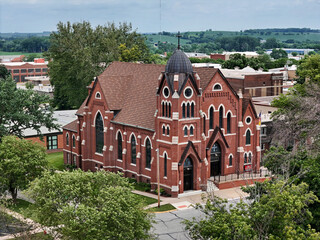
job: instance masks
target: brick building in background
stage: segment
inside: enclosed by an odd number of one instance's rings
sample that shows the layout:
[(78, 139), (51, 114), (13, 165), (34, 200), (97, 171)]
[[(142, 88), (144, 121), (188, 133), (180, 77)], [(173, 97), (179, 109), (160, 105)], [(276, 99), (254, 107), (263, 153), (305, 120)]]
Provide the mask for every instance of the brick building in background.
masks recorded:
[[(248, 172), (255, 172), (260, 170), (259, 121), (250, 97), (234, 90), (218, 68), (193, 68), (189, 60), (181, 50), (176, 50), (169, 60), (166, 66), (162, 65), (114, 62), (108, 66), (104, 72), (93, 81), (89, 88), (89, 94), (77, 112), (78, 119), (68, 124), (63, 127), (64, 147), (64, 159), (66, 164), (73, 164), (82, 169), (94, 171), (101, 169), (112, 171), (122, 171), (126, 177), (135, 178), (139, 181), (148, 182), (155, 188), (157, 183), (157, 160), (159, 160), (160, 174), (160, 186), (174, 197), (189, 190), (204, 190), (213, 182), (219, 185), (216, 177), (232, 175)], [(234, 186), (241, 183), (234, 181), (230, 185)]]
[(28, 77), (43, 76), (47, 76), (48, 74), (48, 69), (47, 65), (49, 63), (43, 59), (45, 58), (36, 58), (35, 57), (34, 62), (4, 62), (0, 63), (3, 64), (8, 70), (11, 74), (13, 80), (18, 83), (19, 82), (24, 82), (27, 80), (24, 78)]

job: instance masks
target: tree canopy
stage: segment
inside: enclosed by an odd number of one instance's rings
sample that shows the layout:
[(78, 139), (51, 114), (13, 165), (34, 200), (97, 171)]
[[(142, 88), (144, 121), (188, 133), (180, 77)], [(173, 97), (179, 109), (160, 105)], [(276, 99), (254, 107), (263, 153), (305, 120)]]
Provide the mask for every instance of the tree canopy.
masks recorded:
[(296, 73), (299, 77), (300, 83), (302, 83), (306, 80), (310, 80), (312, 82), (316, 83), (320, 85), (320, 54), (312, 54), (314, 55), (306, 56), (303, 58), (298, 66)]
[(33, 182), (29, 191), (30, 197), (35, 200), (36, 210), (36, 214), (41, 223), (53, 227), (64, 236), (71, 239), (86, 239), (90, 240), (111, 239), (146, 239), (150, 236), (148, 232), (151, 227), (151, 223), (149, 215), (142, 208), (141, 203), (135, 195), (131, 192), (132, 188), (127, 179), (118, 174), (104, 171), (92, 172), (84, 172), (80, 170), (76, 170), (72, 172), (64, 172), (56, 173), (46, 172), (43, 177)]
[(0, 134), (0, 138), (6, 135), (15, 135), (22, 138), (24, 130), (29, 129), (33, 129), (37, 131), (40, 136), (41, 132), (41, 127), (45, 125), (49, 130), (54, 129), (58, 129), (58, 125), (54, 123), (53, 114), (53, 109), (48, 104), (50, 100), (48, 96), (39, 94), (32, 90), (17, 89), (15, 82), (11, 78), (3, 65), (0, 65)]
[(89, 22), (84, 21), (80, 23), (73, 23), (67, 22), (66, 24), (59, 22), (57, 26), (57, 32), (52, 33), (50, 39), (50, 47), (46, 54), (47, 58), (52, 59), (49, 64), (49, 74), (51, 83), (55, 87), (54, 98), (54, 105), (61, 109), (78, 108), (87, 96), (87, 91), (86, 86), (90, 84), (94, 77), (100, 74), (111, 61), (137, 61), (150, 62), (150, 54), (145, 42), (145, 38), (132, 29), (131, 25), (125, 23), (121, 24), (117, 27), (114, 23), (103, 26), (99, 25), (94, 29)]
[(10, 192), (14, 201), (16, 200), (18, 190), (23, 190), (27, 188), (31, 181), (40, 176), (46, 168), (48, 164), (46, 158), (46, 150), (43, 146), (38, 143), (34, 143), (29, 140), (20, 139), (14, 136), (6, 136), (2, 138), (0, 145), (0, 193), (4, 193), (6, 191)]
[(209, 197), (205, 205), (196, 206), (205, 213), (205, 218), (200, 220), (185, 221), (187, 230), (193, 239), (227, 239), (225, 240), (239, 239), (318, 239), (320, 235), (307, 224), (312, 220), (312, 215), (308, 209), (308, 206), (318, 200), (314, 193), (309, 191), (307, 184), (303, 183), (296, 185), (280, 181), (275, 183), (267, 182), (263, 183), (264, 193), (256, 194), (254, 200), (250, 202), (241, 201), (235, 205), (227, 205), (227, 200), (222, 200), (215, 197)]

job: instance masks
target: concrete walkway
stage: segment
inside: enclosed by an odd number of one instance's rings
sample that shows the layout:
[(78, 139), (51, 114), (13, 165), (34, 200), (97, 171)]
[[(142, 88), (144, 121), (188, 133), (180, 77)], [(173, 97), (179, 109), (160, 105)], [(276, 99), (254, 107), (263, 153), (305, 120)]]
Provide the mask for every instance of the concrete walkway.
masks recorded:
[[(248, 196), (248, 194), (243, 192), (240, 187), (237, 187), (233, 188), (214, 191), (209, 193), (205, 192), (199, 192), (195, 191), (193, 192), (191, 191), (184, 194), (181, 194), (180, 197), (176, 198), (168, 197), (164, 197), (160, 196), (160, 201), (161, 201), (160, 205), (171, 204), (179, 210), (183, 210), (192, 207), (191, 205), (193, 205), (199, 203), (204, 203), (203, 198), (211, 194), (218, 197), (229, 200), (235, 199), (239, 199), (244, 198)], [(146, 196), (151, 198), (158, 199), (157, 195), (151, 193), (134, 190), (133, 192), (140, 195)], [(146, 209), (158, 206), (158, 203), (148, 205), (145, 209)]]
[(42, 225), (33, 221), (32, 219), (26, 218), (22, 215), (18, 213), (4, 207), (1, 207), (0, 210), (1, 211), (7, 214), (12, 216), (22, 222), (28, 225), (30, 229), (24, 232), (23, 232), (12, 234), (7, 235), (0, 237), (0, 240), (4, 240), (18, 238), (16, 237), (24, 236), (41, 232), (45, 232), (55, 237), (56, 240), (60, 239), (60, 234), (53, 230), (53, 228), (49, 227), (42, 226)]

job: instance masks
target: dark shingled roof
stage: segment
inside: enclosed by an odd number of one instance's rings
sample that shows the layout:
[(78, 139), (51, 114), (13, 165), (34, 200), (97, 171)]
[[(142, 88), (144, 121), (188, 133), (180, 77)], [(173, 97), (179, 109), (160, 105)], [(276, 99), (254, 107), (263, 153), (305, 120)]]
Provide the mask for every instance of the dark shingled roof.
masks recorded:
[(189, 59), (184, 52), (183, 52), (179, 49), (177, 49), (169, 59), (166, 66), (165, 71), (167, 73), (179, 74), (180, 73), (192, 73), (193, 71), (192, 65)]
[[(158, 79), (161, 73), (163, 73), (165, 69), (165, 65), (131, 63), (123, 62), (112, 62), (101, 75), (97, 78), (110, 110), (121, 110), (112, 121), (117, 123), (135, 126), (153, 130), (155, 129), (155, 123), (154, 114), (156, 110), (156, 89), (159, 83)], [(195, 68), (195, 73), (196, 71), (200, 78), (200, 87), (204, 90), (218, 71), (218, 69), (212, 68)], [(78, 115), (82, 115), (88, 99), (87, 98), (77, 112)]]
[(77, 119), (73, 121), (64, 126), (63, 125), (63, 129), (68, 130), (73, 132), (77, 132), (78, 125), (77, 122), (78, 120)]
[(158, 82), (159, 75), (164, 71), (164, 65), (131, 63), (121, 62), (112, 62), (98, 78), (100, 84), (110, 110), (121, 110), (112, 121), (154, 130), (155, 128), (155, 122), (154, 115), (156, 108), (156, 89)]

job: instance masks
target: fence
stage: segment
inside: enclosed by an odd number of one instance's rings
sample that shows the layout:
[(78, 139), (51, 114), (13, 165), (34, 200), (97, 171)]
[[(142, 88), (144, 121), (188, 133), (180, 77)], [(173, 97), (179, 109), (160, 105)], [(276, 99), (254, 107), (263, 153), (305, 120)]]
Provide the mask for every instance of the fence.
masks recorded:
[(210, 178), (216, 182), (225, 182), (234, 180), (238, 180), (255, 179), (260, 178), (271, 177), (272, 175), (272, 173), (266, 169), (261, 169), (257, 172), (252, 172), (254, 171), (240, 173), (225, 175), (224, 176), (218, 175)]

